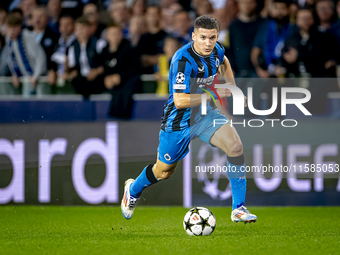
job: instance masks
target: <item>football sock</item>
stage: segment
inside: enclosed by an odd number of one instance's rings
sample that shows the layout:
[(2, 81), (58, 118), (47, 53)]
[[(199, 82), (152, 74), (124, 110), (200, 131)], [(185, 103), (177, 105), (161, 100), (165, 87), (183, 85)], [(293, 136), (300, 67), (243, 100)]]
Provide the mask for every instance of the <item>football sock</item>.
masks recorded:
[(130, 195), (136, 198), (139, 198), (143, 190), (153, 184), (158, 182), (157, 178), (155, 177), (152, 169), (154, 164), (149, 164), (151, 165), (146, 166), (141, 173), (130, 186)]
[(227, 174), (230, 181), (232, 193), (232, 208), (233, 210), (243, 205), (244, 205), (245, 201), (246, 191), (246, 178), (245, 163), (243, 153), (241, 156), (233, 157), (228, 156), (227, 168), (228, 170)]

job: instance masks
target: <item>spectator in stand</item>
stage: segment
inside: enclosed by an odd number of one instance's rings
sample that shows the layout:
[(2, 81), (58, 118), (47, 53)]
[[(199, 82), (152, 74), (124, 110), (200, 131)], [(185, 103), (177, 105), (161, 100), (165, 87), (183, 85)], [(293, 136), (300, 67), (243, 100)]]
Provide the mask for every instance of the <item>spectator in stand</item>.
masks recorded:
[[(7, 63), (12, 75), (12, 80), (14, 87), (19, 88), (20, 82), (19, 78), (23, 76), (29, 77), (29, 82), (23, 84), (23, 94), (28, 95), (35, 92), (38, 77), (46, 73), (46, 57), (44, 51), (39, 43), (37, 43), (31, 31), (25, 30), (27, 29), (22, 30), (22, 19), (18, 18), (16, 14), (13, 13), (8, 15), (6, 19), (6, 33), (8, 40), (3, 53), (2, 59), (7, 60)], [(38, 93), (40, 93), (40, 89), (38, 89)]]
[[(173, 3), (167, 8), (162, 8), (162, 13), (161, 15), (162, 17), (160, 26), (168, 33), (170, 34), (170, 33), (174, 32), (175, 17), (179, 12), (183, 11), (183, 7), (178, 3)], [(205, 0), (207, 1), (209, 0)]]
[[(256, 13), (257, 9), (257, 4), (256, 0), (239, 0), (238, 5), (239, 13), (237, 19), (232, 22), (229, 28), (229, 36), (226, 37), (229, 41), (225, 44), (230, 46), (226, 48), (226, 52), (235, 73), (236, 82), (246, 96), (248, 92), (248, 87), (253, 87), (253, 104), (257, 110), (259, 108), (260, 102), (260, 97), (264, 84), (256, 79), (246, 79), (249, 78), (253, 78), (258, 77), (255, 70), (250, 57), (252, 48), (256, 34), (264, 23), (264, 20)], [(233, 100), (232, 98), (227, 98), (228, 106), (230, 111), (232, 110)], [(245, 115), (249, 116), (253, 116), (247, 107), (245, 110)]]
[(102, 23), (100, 23), (99, 18), (98, 8), (95, 4), (91, 3), (87, 4), (86, 4), (83, 9), (83, 16), (86, 16), (88, 19), (91, 25), (90, 26), (90, 33), (91, 37), (92, 35), (98, 38), (100, 38), (103, 31), (106, 27), (106, 25)]
[(170, 6), (171, 5), (175, 3), (178, 3), (178, 0), (161, 0), (160, 2), (160, 6), (162, 9), (165, 8), (169, 8)]
[(55, 34), (59, 34), (59, 19), (61, 11), (61, 0), (49, 0), (47, 5), (48, 19), (48, 26)]
[[(214, 12), (213, 11), (214, 15), (215, 18), (223, 23), (227, 20), (228, 20), (228, 25), (229, 25), (231, 21), (231, 17), (235, 17), (233, 16), (236, 15), (235, 11), (235, 7), (234, 0), (209, 0), (213, 8)], [(227, 5), (229, 5), (228, 8), (227, 7), (226, 9)], [(224, 27), (224, 25), (222, 29), (226, 28)]]
[(23, 12), (22, 9), (18, 8), (13, 9), (10, 13), (10, 14), (14, 14), (17, 18), (24, 20)]
[(101, 41), (94, 37), (90, 37), (89, 30), (90, 23), (86, 17), (81, 17), (76, 20), (75, 29), (76, 41), (67, 49), (66, 72), (67, 79), (70, 80), (74, 88), (79, 94), (83, 95), (85, 99), (88, 99), (91, 94), (96, 94), (101, 93), (106, 90), (103, 81), (103, 74), (104, 70), (101, 57), (102, 49)]
[[(284, 42), (287, 36), (292, 32), (292, 28), (289, 22), (288, 7), (290, 3), (285, 0), (274, 0), (272, 7), (272, 11), (273, 19), (266, 22), (258, 31), (254, 43), (251, 54), (251, 59), (255, 69), (258, 76), (262, 78), (267, 78), (271, 75), (274, 76), (277, 68), (278, 61), (281, 56), (281, 51), (284, 45)], [(261, 62), (259, 62), (259, 57), (262, 51), (265, 59), (265, 67), (261, 66)]]
[(61, 9), (61, 14), (62, 16), (66, 15), (70, 15), (75, 19), (77, 19), (82, 14), (83, 4), (82, 0), (63, 0), (61, 4), (62, 10)]
[[(339, 54), (339, 49), (335, 38), (331, 33), (319, 31), (313, 27), (314, 22), (313, 13), (311, 10), (304, 9), (306, 10), (299, 10), (297, 14), (297, 26), (300, 29), (288, 37), (283, 48), (282, 63), (289, 73), (296, 75), (316, 77), (325, 77), (336, 78), (336, 58)], [(319, 79), (309, 79), (309, 85), (308, 89), (311, 93), (311, 100), (305, 104), (306, 108), (313, 113), (318, 114), (322, 114), (326, 110), (327, 102), (327, 93), (332, 92), (338, 92), (339, 90), (336, 79), (327, 79), (327, 82)]]
[(168, 78), (170, 65), (172, 58), (175, 53), (180, 47), (180, 43), (177, 38), (173, 37), (168, 37), (165, 39), (164, 46), (164, 54), (160, 55), (158, 62), (157, 68), (157, 72), (155, 74), (158, 84), (156, 92), (159, 95), (167, 95), (169, 92), (169, 83)]
[(215, 9), (214, 14), (215, 18), (220, 21), (221, 25), (221, 29), (226, 29), (230, 26), (231, 22), (235, 20), (237, 16), (238, 13), (237, 2), (236, 0), (228, 0), (225, 5), (223, 10), (219, 12), (218, 13)]
[(132, 6), (131, 10), (132, 8), (132, 15), (144, 15), (146, 10), (147, 4), (148, 3), (144, 0), (133, 0)]
[(334, 14), (334, 2), (330, 0), (319, 0), (316, 4), (316, 12), (319, 19), (318, 30), (321, 32), (329, 31), (331, 27), (332, 23), (333, 23), (336, 21), (336, 17)]
[(165, 31), (160, 28), (161, 10), (159, 6), (148, 6), (146, 13), (146, 17), (148, 32), (142, 35), (138, 47), (138, 51), (141, 56), (141, 63), (143, 67), (143, 74), (154, 74), (154, 67), (158, 62), (159, 55), (163, 52), (163, 46), (164, 40), (167, 35)]
[(256, 72), (250, 58), (251, 51), (256, 34), (260, 27), (265, 22), (262, 18), (258, 16), (256, 12), (257, 8), (257, 4), (256, 0), (238, 0), (238, 6), (239, 12), (238, 17), (235, 21), (231, 23), (229, 30), (229, 49), (227, 49), (230, 61), (232, 65), (235, 72), (235, 77), (257, 77)]
[(48, 76), (48, 82), (52, 85), (56, 84), (57, 78), (64, 83), (64, 76), (66, 56), (66, 50), (73, 44), (75, 40), (74, 27), (74, 21), (72, 16), (66, 16), (61, 17), (59, 22), (60, 26), (59, 28), (60, 32), (60, 37), (56, 46), (55, 47), (54, 52), (51, 57), (52, 65), (52, 70), (49, 71)]
[(340, 0), (337, 3), (336, 7), (337, 17), (337, 21), (333, 23), (332, 23), (330, 31), (336, 38), (338, 43), (339, 49), (340, 47)]
[(214, 11), (213, 7), (210, 1), (208, 0), (197, 0), (193, 2), (194, 7), (196, 11), (197, 17), (206, 14), (212, 14)]
[(107, 29), (108, 45), (103, 49), (104, 67), (104, 80), (105, 86), (110, 92), (112, 96), (111, 104), (109, 114), (111, 116), (119, 118), (130, 118), (133, 104), (132, 96), (136, 89), (136, 88), (140, 81), (137, 67), (138, 57), (128, 41), (123, 38), (122, 30), (120, 26), (115, 24), (110, 24)]
[(6, 31), (6, 19), (7, 13), (5, 9), (2, 9), (0, 6), (0, 35), (3, 36), (5, 35)]
[(46, 7), (42, 6), (38, 6), (33, 9), (32, 14), (32, 16), (33, 34), (37, 43), (40, 43), (45, 52), (46, 55), (47, 65), (48, 70), (51, 70), (52, 66), (51, 57), (53, 53), (58, 37), (51, 29), (51, 28), (47, 26), (47, 20), (48, 18), (47, 11)]
[(5, 10), (0, 7), (0, 54), (5, 45), (6, 28), (6, 18), (7, 14), (6, 10)]
[(135, 48), (138, 46), (140, 39), (143, 34), (147, 32), (147, 28), (146, 21), (145, 17), (140, 15), (133, 15), (130, 21), (130, 27), (129, 36), (131, 47)]
[(32, 13), (33, 9), (37, 6), (37, 4), (36, 0), (23, 0), (21, 6), (21, 10), (22, 8), (24, 18), (23, 27), (31, 30), (32, 28)]
[(192, 40), (191, 37), (192, 37), (193, 27), (192, 27), (190, 18), (189, 13), (185, 11), (180, 11), (175, 17), (175, 25), (174, 29), (173, 36), (178, 38), (181, 45), (184, 45), (188, 43)]
[[(20, 8), (16, 8), (12, 10), (9, 14), (13, 14), (15, 16), (19, 19), (23, 20), (24, 19), (22, 10)], [(3, 30), (1, 31), (5, 32), (3, 34), (4, 38), (4, 42), (3, 46), (5, 46), (6, 42), (6, 19), (5, 22), (2, 27)], [(6, 72), (5, 70), (5, 72), (1, 72), (3, 76), (4, 74), (5, 73), (9, 73), (9, 70), (7, 65), (5, 68), (8, 71)], [(7, 62), (7, 60), (4, 61)]]
[(282, 59), (282, 64), (287, 70), (287, 72), (297, 76), (301, 74), (301, 72), (307, 72), (313, 77), (336, 77), (336, 57), (338, 56), (339, 52), (338, 46), (335, 37), (330, 33), (321, 32), (313, 28), (314, 23), (313, 12), (308, 9), (303, 9), (298, 11), (297, 22), (298, 29), (291, 35), (287, 37), (283, 50)]
[(128, 38), (129, 38), (128, 32), (129, 34), (129, 24), (128, 24), (130, 17), (125, 1), (116, 1), (112, 3), (110, 15), (113, 21), (121, 27), (123, 32), (123, 37), (127, 39)]

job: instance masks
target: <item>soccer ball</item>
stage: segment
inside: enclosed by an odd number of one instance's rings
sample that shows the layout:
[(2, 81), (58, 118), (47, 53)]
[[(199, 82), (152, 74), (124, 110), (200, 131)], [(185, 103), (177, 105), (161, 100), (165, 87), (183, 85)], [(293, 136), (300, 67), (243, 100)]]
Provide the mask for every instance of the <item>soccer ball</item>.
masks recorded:
[(209, 235), (214, 231), (216, 224), (216, 220), (214, 216), (211, 211), (206, 208), (202, 207), (197, 207), (190, 209), (186, 214), (183, 221), (183, 223), (184, 229), (188, 235), (193, 236), (201, 236), (201, 235), (205, 236)]

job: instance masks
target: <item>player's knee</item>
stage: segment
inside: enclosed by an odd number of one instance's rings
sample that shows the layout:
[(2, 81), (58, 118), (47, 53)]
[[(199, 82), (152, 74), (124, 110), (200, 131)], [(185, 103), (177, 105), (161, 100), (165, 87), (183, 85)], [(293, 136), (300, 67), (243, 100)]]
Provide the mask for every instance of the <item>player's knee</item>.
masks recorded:
[(170, 178), (170, 177), (175, 170), (176, 166), (168, 166), (164, 167), (164, 165), (157, 165), (157, 163), (154, 169), (154, 173), (155, 177), (159, 180), (162, 180)]
[(229, 145), (227, 151), (228, 149), (228, 155), (233, 155), (233, 156), (237, 155), (237, 156), (242, 154), (243, 152), (243, 147), (242, 142), (238, 141), (236, 142), (235, 142)]

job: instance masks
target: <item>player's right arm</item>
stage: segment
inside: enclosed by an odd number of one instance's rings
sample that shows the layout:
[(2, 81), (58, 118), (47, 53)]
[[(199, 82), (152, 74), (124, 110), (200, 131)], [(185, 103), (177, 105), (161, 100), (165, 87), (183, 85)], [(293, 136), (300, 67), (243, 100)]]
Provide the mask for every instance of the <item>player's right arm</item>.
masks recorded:
[[(174, 93), (174, 103), (177, 109), (183, 109), (187, 108), (201, 105), (202, 99), (202, 94), (196, 94), (178, 93)], [(207, 95), (207, 102), (211, 101), (211, 99), (209, 95)]]
[[(202, 100), (202, 94), (190, 94), (190, 83), (194, 81), (191, 78), (193, 72), (194, 74), (192, 66), (188, 60), (181, 59), (172, 63), (172, 67), (171, 74), (172, 75), (171, 80), (173, 92), (174, 104), (177, 109), (184, 109), (200, 105)], [(210, 101), (210, 96), (207, 96), (207, 100)]]
[[(191, 81), (191, 75), (193, 71), (191, 64), (185, 60), (174, 61), (172, 68), (172, 77), (171, 82), (172, 80), (174, 102), (176, 109), (183, 109), (197, 106), (201, 105), (202, 101), (202, 94), (190, 94), (190, 84), (194, 79), (193, 77)], [(226, 89), (219, 89), (219, 97), (223, 98), (231, 96), (230, 90)], [(211, 101), (211, 97), (207, 94), (206, 99), (207, 97), (207, 102)]]

